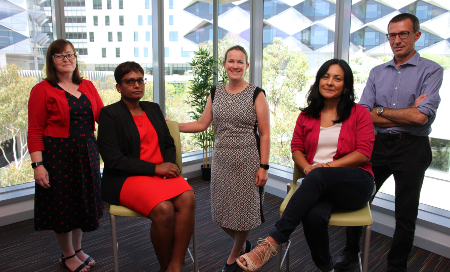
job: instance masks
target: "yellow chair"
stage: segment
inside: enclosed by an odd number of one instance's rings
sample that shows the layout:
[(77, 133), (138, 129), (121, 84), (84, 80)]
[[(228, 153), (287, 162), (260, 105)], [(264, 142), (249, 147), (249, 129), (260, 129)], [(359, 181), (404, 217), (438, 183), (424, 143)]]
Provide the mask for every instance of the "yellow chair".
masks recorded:
[[(360, 271), (367, 272), (368, 270), (368, 263), (370, 244), (371, 226), (373, 222), (370, 207), (368, 202), (365, 207), (359, 210), (352, 211), (340, 209), (333, 213), (330, 218), (329, 225), (338, 226), (362, 226), (365, 228), (364, 233), (362, 251), (358, 254)], [(287, 195), (280, 207), (280, 217), (281, 217), (291, 197), (300, 186), (297, 182), (298, 179), (304, 178), (304, 174), (296, 164), (294, 167), (293, 183), (287, 185)], [(285, 260), (286, 260), (286, 271), (289, 271), (289, 248), (291, 244), (290, 239), (287, 243), (286, 252), (284, 256), (282, 256), (282, 244), (279, 248), (277, 263), (277, 271), (279, 272)], [(363, 255), (362, 261), (361, 259), (361, 255)]]
[[(119, 205), (110, 205), (110, 221), (111, 227), (113, 248), (114, 268), (115, 272), (119, 271), (118, 266), (118, 246), (116, 232), (115, 216), (138, 217), (143, 217), (138, 213), (127, 208), (127, 207)], [(174, 121), (167, 121), (170, 133), (174, 140), (176, 148), (176, 163), (180, 168), (180, 172), (182, 175), (182, 164), (181, 147), (180, 134), (179, 130), (178, 123)], [(189, 254), (194, 264), (194, 271), (198, 271), (198, 260), (197, 249), (196, 228), (194, 224), (193, 241), (193, 255), (188, 247)]]

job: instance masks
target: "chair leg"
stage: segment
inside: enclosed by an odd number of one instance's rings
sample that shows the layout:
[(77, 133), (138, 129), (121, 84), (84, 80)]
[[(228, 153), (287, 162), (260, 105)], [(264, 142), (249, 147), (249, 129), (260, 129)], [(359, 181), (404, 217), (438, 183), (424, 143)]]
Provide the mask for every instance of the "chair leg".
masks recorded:
[(280, 272), (281, 271), (282, 261), (282, 250), (283, 244), (280, 244), (279, 249), (278, 247), (277, 258), (276, 272)]
[(286, 272), (289, 272), (289, 257), (290, 247), (291, 241), (288, 241), (287, 247), (286, 250), (286, 255), (285, 253), (286, 257), (285, 256), (286, 263)]
[(197, 244), (197, 235), (195, 219), (194, 220), (194, 224), (193, 241), (193, 246), (194, 264), (194, 271), (197, 272), (198, 272), (198, 261)]
[(368, 270), (368, 263), (370, 247), (371, 228), (371, 225), (365, 227), (364, 241), (363, 244), (364, 251), (363, 262), (363, 272), (367, 272)]
[(118, 246), (117, 242), (116, 229), (115, 216), (111, 214), (110, 217), (111, 232), (112, 236), (113, 254), (114, 267), (114, 271), (117, 272), (119, 271), (118, 264)]

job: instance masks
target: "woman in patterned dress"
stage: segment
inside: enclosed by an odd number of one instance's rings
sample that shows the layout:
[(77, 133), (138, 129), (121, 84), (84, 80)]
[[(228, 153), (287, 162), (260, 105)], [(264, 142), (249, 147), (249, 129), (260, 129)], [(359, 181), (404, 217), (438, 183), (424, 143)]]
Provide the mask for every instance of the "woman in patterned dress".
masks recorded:
[[(187, 182), (180, 174), (180, 168), (175, 164), (176, 156), (175, 144), (160, 108), (158, 104), (146, 101), (140, 101), (145, 92), (144, 70), (137, 62), (124, 62), (115, 69), (114, 75), (116, 82), (116, 89), (121, 95), (121, 100), (102, 109), (99, 118), (99, 129), (98, 136), (99, 150), (104, 160), (104, 168), (102, 180), (102, 197), (106, 202), (117, 205), (123, 205), (152, 220), (150, 236), (160, 267), (159, 272), (181, 272), (184, 259), (194, 228), (196, 203), (194, 191)], [(156, 267), (149, 270), (156, 271)]]
[(204, 131), (214, 121), (216, 133), (213, 156), (211, 186), (211, 197), (213, 221), (221, 227), (234, 241), (234, 245), (222, 271), (227, 272), (237, 270), (236, 258), (242, 253), (249, 252), (252, 248), (251, 243), (247, 240), (250, 230), (264, 222), (262, 207), (264, 186), (268, 178), (270, 139), (270, 121), (268, 104), (263, 90), (245, 81), (244, 76), (249, 66), (247, 54), (244, 48), (240, 46), (233, 46), (227, 50), (223, 64), (229, 79), (228, 83), (213, 87), (202, 116), (198, 121), (187, 123), (179, 123), (180, 132), (197, 132)]
[(35, 86), (31, 92), (28, 107), (28, 146), (34, 170), (35, 185), (35, 205), (34, 218), (36, 230), (54, 230), (57, 240), (62, 250), (62, 255), (59, 263), (68, 270), (85, 272), (95, 265), (95, 261), (81, 250), (82, 232), (95, 231), (99, 226), (98, 220), (103, 216), (103, 206), (100, 194), (100, 176), (99, 155), (94, 134), (94, 122), (98, 120), (98, 116), (103, 104), (95, 87), (90, 81), (82, 79), (79, 73), (76, 52), (72, 44), (68, 41), (60, 39), (51, 43), (48, 49), (46, 59), (46, 68), (47, 78)]

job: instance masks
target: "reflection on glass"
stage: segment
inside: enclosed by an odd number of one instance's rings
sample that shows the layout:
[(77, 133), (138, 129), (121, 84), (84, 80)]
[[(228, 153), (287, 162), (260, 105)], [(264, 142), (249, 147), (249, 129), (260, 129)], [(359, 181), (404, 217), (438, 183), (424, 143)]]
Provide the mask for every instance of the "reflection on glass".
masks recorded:
[[(419, 1), (405, 1), (404, 5), (395, 9), (373, 0), (367, 0), (357, 1), (353, 0), (350, 52), (350, 65), (354, 73), (357, 97), (360, 97), (365, 85), (371, 68), (391, 60), (393, 56), (389, 43), (385, 38), (387, 31), (387, 24), (391, 18), (400, 13), (408, 12), (417, 16), (421, 24), (421, 36), (415, 45), (415, 49), (425, 58), (431, 59), (444, 67), (444, 80), (440, 90), (441, 102), (430, 135), (430, 142), (432, 150), (432, 162), (426, 173), (420, 199), (421, 203), (444, 209), (450, 210), (450, 204), (445, 200), (449, 197), (442, 192), (449, 192), (450, 188), (449, 155), (450, 137), (446, 129), (448, 125), (447, 117), (450, 106), (450, 98), (446, 91), (450, 86), (450, 58), (447, 51), (449, 39), (447, 34), (450, 30), (448, 23), (448, 16), (450, 16), (450, 2), (443, 5), (439, 5), (433, 2)], [(395, 191), (395, 184), (392, 176), (380, 189), (381, 192), (394, 195)]]

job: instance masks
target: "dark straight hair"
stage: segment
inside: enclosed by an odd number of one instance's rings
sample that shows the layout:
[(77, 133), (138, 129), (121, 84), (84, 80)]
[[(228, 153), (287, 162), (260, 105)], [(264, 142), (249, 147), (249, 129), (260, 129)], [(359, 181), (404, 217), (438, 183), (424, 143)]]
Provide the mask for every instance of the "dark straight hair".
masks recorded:
[(137, 63), (133, 61), (129, 61), (122, 63), (117, 66), (114, 72), (114, 77), (116, 81), (116, 83), (120, 85), (122, 80), (124, 76), (132, 71), (138, 73), (136, 72), (140, 72), (143, 76), (145, 74), (143, 69), (140, 64)]
[(352, 71), (350, 67), (345, 60), (338, 59), (332, 59), (325, 62), (319, 69), (316, 75), (315, 82), (311, 87), (307, 99), (307, 107), (303, 109), (299, 109), (305, 114), (310, 115), (316, 118), (320, 117), (320, 113), (324, 106), (324, 100), (323, 96), (319, 93), (319, 84), (321, 79), (328, 71), (330, 66), (336, 64), (342, 68), (344, 72), (344, 90), (341, 95), (340, 99), (337, 106), (337, 120), (333, 120), (334, 123), (340, 123), (344, 121), (349, 118), (352, 109), (355, 103), (353, 75)]
[[(63, 39), (59, 39), (52, 42), (48, 48), (46, 58), (46, 80), (52, 84), (52, 85), (56, 85), (60, 81), (57, 76), (53, 61), (53, 55), (56, 54), (63, 53), (67, 45), (70, 45), (75, 55), (77, 54), (76, 50), (71, 42)], [(80, 76), (78, 62), (76, 57), (76, 67), (73, 72), (72, 79), (73, 84), (80, 84), (83, 78)]]
[(389, 21), (387, 29), (387, 30), (389, 34), (389, 27), (391, 23), (393, 23), (403, 21), (407, 19), (410, 19), (413, 24), (413, 31), (416, 32), (420, 31), (420, 22), (418, 18), (414, 15), (409, 13), (402, 13), (395, 16)]

